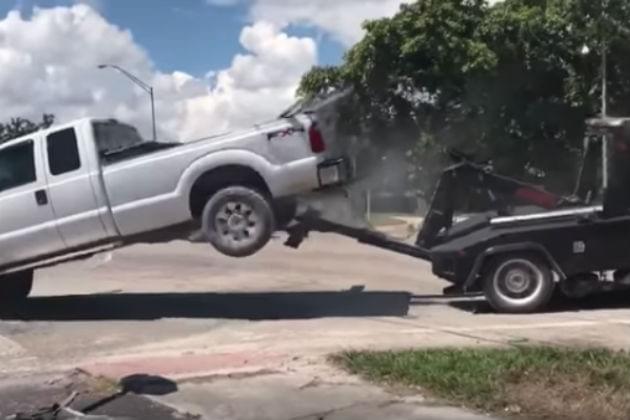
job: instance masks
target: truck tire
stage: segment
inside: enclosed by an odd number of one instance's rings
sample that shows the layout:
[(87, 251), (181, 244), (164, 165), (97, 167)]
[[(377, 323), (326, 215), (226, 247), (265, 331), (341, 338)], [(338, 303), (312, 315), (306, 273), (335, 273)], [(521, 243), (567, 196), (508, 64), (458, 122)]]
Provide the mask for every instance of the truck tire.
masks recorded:
[(275, 218), (271, 203), (264, 195), (252, 188), (239, 186), (232, 186), (220, 190), (207, 202), (202, 215), (202, 230), (213, 247), (225, 255), (241, 258), (253, 255), (263, 248), (269, 241), (275, 229)]
[(524, 254), (513, 254), (495, 258), (490, 264), (484, 275), (484, 293), (487, 300), (496, 311), (503, 313), (532, 313), (542, 310), (549, 302), (553, 294), (555, 287), (553, 276), (548, 264), (542, 259), (534, 255)]
[(0, 303), (5, 304), (10, 304), (22, 301), (26, 299), (32, 290), (34, 273), (32, 270), (22, 272), (0, 275)]

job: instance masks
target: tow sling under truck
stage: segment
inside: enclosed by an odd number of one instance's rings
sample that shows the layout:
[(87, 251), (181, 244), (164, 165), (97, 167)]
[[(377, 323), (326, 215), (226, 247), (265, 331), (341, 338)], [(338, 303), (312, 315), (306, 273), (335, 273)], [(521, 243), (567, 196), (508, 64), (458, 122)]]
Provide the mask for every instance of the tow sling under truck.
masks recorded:
[[(286, 246), (297, 248), (310, 231), (334, 233), (354, 238), (360, 242), (430, 262), (435, 275), (451, 283), (444, 291), (448, 294), (483, 294), (494, 309), (504, 313), (530, 313), (544, 310), (556, 289), (573, 298), (584, 298), (598, 291), (630, 287), (630, 118), (599, 118), (588, 121), (581, 164), (574, 192), (571, 196), (559, 196), (534, 185), (495, 173), (490, 164), (476, 162), (459, 154), (452, 153), (453, 165), (445, 169), (437, 184), (424, 222), (414, 244), (396, 240), (374, 230), (353, 227), (326, 219), (316, 212), (310, 210), (299, 216), (299, 224), (290, 230)], [(472, 198), (478, 204), (476, 211), (460, 218)], [(531, 206), (541, 210), (522, 212), (523, 206)]]

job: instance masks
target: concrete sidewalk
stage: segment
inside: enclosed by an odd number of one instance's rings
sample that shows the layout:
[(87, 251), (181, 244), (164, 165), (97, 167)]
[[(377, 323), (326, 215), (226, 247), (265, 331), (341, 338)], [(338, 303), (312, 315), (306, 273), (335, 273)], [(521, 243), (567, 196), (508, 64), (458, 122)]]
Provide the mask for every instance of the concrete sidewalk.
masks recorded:
[(159, 399), (164, 402), (169, 403), (176, 409), (200, 415), (205, 419), (220, 420), (343, 420), (397, 420), (427, 420), (434, 419), (481, 420), (485, 417), (454, 408), (442, 406), (418, 397), (397, 395), (379, 388), (344, 378), (338, 378), (335, 382), (328, 377), (324, 380), (306, 375), (302, 372), (292, 373), (262, 373), (256, 376), (239, 378), (225, 378), (196, 381), (180, 384), (179, 393)]
[(283, 420), (360, 419), (364, 420), (399, 419), (403, 420), (426, 419), (445, 420), (449, 419), (482, 420), (490, 418), (457, 408), (446, 406), (433, 400), (422, 397), (419, 391), (406, 389), (388, 389), (371, 384), (336, 367), (327, 361), (325, 355), (298, 356), (294, 354), (266, 353), (262, 351), (200, 354), (195, 353), (154, 355), (148, 354), (144, 357), (112, 359), (82, 367), (94, 377), (104, 377), (109, 382), (115, 383), (135, 372), (143, 372), (155, 377), (164, 377), (177, 383), (176, 392), (150, 398), (186, 416), (211, 420)]
[(386, 420), (445, 420), (449, 419), (466, 420), (485, 420), (490, 418), (461, 409), (445, 406), (408, 391), (386, 389), (372, 385), (322, 363), (303, 361), (294, 361), (282, 367), (240, 372), (229, 374), (179, 380), (177, 393), (157, 398), (162, 402), (181, 412), (197, 415), (204, 419), (216, 420)]

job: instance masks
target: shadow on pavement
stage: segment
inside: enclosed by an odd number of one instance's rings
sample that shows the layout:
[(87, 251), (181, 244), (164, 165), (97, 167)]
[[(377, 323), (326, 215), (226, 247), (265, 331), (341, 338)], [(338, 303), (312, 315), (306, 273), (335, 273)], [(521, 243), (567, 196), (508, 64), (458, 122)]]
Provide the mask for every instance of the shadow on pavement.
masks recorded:
[(348, 291), (332, 292), (288, 292), (266, 293), (165, 293), (143, 294), (105, 294), (47, 297), (34, 297), (15, 307), (0, 307), (0, 320), (55, 320), (59, 321), (94, 320), (148, 320), (164, 318), (210, 318), (256, 320), (303, 319), (331, 317), (363, 317), (378, 316), (399, 317), (408, 315), (411, 295), (405, 292), (365, 292), (352, 290)]
[(476, 307), (485, 305), (485, 300), (481, 294), (470, 294), (468, 295), (413, 295), (410, 302), (411, 306), (446, 306), (469, 312), (477, 312)]
[[(616, 292), (608, 292), (596, 294), (586, 298), (574, 300), (565, 297), (557, 293), (552, 299), (544, 313), (573, 312), (612, 309), (630, 309), (630, 291)], [(461, 310), (478, 314), (489, 314), (495, 312), (487, 302), (481, 298), (477, 300), (454, 300), (447, 303), (451, 306)]]
[(161, 396), (170, 394), (176, 392), (178, 389), (177, 384), (171, 380), (160, 376), (144, 374), (134, 374), (122, 378), (119, 383), (122, 393), (133, 393), (139, 395), (144, 395)]
[[(111, 408), (114, 403), (118, 403), (130, 394), (138, 395), (157, 396), (167, 395), (176, 392), (178, 388), (177, 384), (169, 379), (159, 376), (143, 374), (136, 374), (121, 378), (119, 385), (121, 390), (93, 402), (81, 409), (81, 413), (89, 413), (104, 414), (103, 410), (107, 407)], [(129, 414), (127, 413), (121, 412), (121, 414)]]

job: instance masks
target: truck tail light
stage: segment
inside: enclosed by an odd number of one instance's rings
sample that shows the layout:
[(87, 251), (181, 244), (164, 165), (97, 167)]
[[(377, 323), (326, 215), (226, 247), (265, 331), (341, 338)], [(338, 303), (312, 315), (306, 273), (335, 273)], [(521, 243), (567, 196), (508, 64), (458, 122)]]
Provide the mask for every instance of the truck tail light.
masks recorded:
[(313, 153), (323, 153), (326, 149), (326, 145), (323, 136), (316, 123), (313, 123), (309, 129), (309, 138), (311, 149)]

